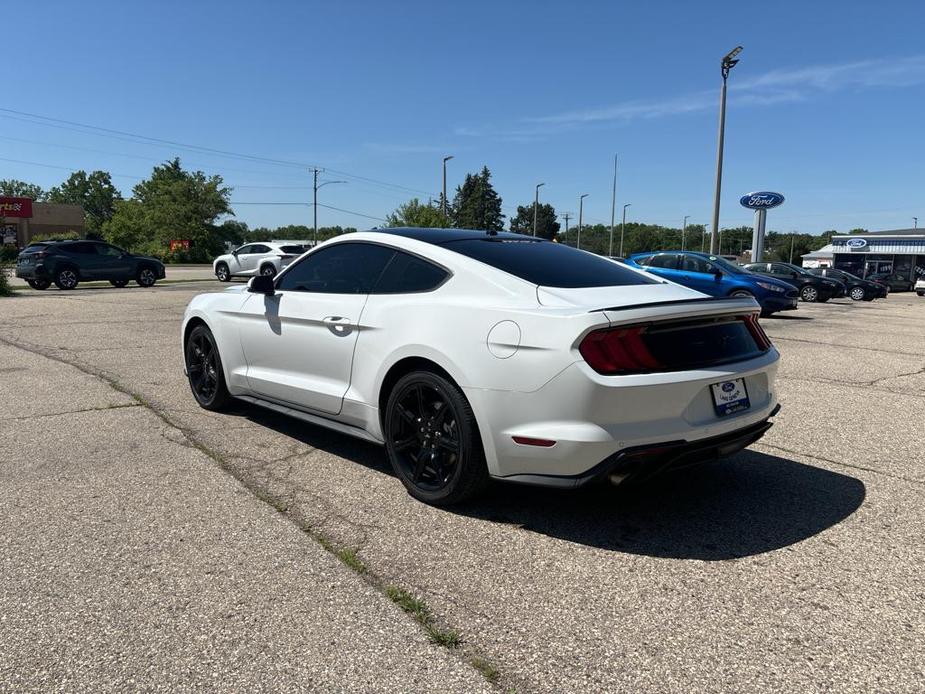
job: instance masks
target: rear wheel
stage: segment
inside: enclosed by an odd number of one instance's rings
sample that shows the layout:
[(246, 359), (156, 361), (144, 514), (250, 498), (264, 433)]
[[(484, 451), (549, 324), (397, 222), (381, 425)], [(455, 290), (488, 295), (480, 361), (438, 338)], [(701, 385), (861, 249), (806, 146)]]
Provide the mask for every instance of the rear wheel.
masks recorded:
[(920, 297), (925, 297), (925, 291), (917, 291), (916, 294)]
[(865, 290), (861, 287), (856, 286), (851, 289), (849, 293), (850, 298), (855, 301), (862, 301), (865, 297)]
[(231, 400), (224, 378), (221, 360), (215, 339), (208, 327), (199, 324), (191, 331), (185, 347), (185, 359), (187, 375), (192, 392), (199, 405), (205, 409), (216, 411), (227, 408)]
[(222, 282), (226, 282), (230, 281), (231, 277), (229, 269), (226, 263), (220, 263), (216, 266), (215, 273), (218, 280)]
[(37, 290), (45, 290), (50, 286), (51, 282), (46, 279), (30, 279), (26, 281), (30, 287)]
[(59, 270), (55, 275), (54, 282), (57, 287), (62, 290), (72, 290), (79, 284), (79, 277), (77, 272), (74, 268), (66, 267)]
[(801, 290), (800, 295), (801, 299), (805, 302), (810, 302), (810, 303), (819, 301), (819, 293), (815, 286), (809, 285), (805, 285)]
[(157, 276), (154, 270), (149, 266), (143, 266), (137, 271), (136, 280), (137, 284), (142, 287), (150, 287), (154, 285), (157, 279)]
[(110, 282), (114, 287), (118, 288), (122, 288), (126, 286), (128, 284), (128, 280), (110, 280)]
[(450, 505), (472, 497), (485, 487), (489, 479), (480, 437), (473, 412), (463, 393), (454, 383), (440, 375), (426, 371), (408, 373), (398, 381), (389, 396), (384, 417), (386, 448), (394, 471), (413, 497), (432, 505)]

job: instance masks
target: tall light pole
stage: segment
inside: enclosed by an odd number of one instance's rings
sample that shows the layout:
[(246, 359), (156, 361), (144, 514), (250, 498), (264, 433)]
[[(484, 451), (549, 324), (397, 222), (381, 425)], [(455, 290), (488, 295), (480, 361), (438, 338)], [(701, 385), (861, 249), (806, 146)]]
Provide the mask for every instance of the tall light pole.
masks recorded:
[(720, 106), (717, 159), (713, 216), (710, 252), (715, 254), (717, 247), (717, 239), (719, 227), (720, 200), (721, 194), (722, 173), (727, 87), (727, 80), (730, 70), (738, 63), (736, 57), (743, 49), (742, 45), (737, 47), (724, 56), (721, 63), (722, 84)]
[(617, 172), (617, 153), (614, 156), (614, 172), (613, 176), (612, 199), (611, 216), (610, 231), (609, 248), (608, 255), (613, 256), (613, 239), (615, 215), (615, 202), (616, 194)]
[(442, 210), (444, 218), (447, 219), (447, 172), (446, 165), (448, 161), (454, 158), (453, 154), (443, 157), (442, 164), (443, 181), (442, 190)]
[(913, 217), (914, 225), (913, 229), (917, 229), (917, 217)]
[(619, 256), (624, 258), (624, 235), (626, 216), (626, 209), (632, 204), (628, 203), (623, 205), (623, 212), (621, 225), (620, 244)]
[(706, 233), (708, 225), (710, 224), (706, 223), (703, 226), (702, 243), (701, 248), (701, 252), (704, 252), (705, 250)]
[(582, 194), (579, 199), (580, 206), (579, 207), (579, 217), (578, 232), (576, 248), (580, 249), (580, 237), (582, 229), (583, 223), (583, 199), (590, 194)]
[(314, 245), (317, 246), (318, 240), (318, 233), (317, 212), (318, 204), (317, 199), (318, 189), (328, 184), (347, 183), (347, 181), (327, 181), (320, 184), (318, 182), (318, 175), (321, 170), (315, 168), (313, 171), (313, 195), (314, 229)]
[(691, 215), (685, 215), (683, 219), (682, 229), (681, 248), (682, 251), (685, 250), (685, 237), (686, 231), (687, 221)]
[(534, 208), (533, 231), (534, 238), (537, 234), (537, 225), (538, 203), (538, 196), (539, 188), (545, 185), (545, 183), (540, 183), (535, 185), (535, 201)]

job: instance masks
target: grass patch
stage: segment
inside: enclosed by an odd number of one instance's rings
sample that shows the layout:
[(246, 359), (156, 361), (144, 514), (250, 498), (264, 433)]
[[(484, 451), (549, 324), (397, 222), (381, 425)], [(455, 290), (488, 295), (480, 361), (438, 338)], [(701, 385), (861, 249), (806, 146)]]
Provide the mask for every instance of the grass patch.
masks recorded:
[(364, 575), (368, 573), (368, 569), (359, 557), (358, 557), (355, 549), (345, 547), (336, 551), (336, 555), (345, 565), (359, 574)]
[(416, 597), (407, 591), (394, 585), (386, 586), (386, 595), (403, 610), (410, 615), (423, 626), (432, 642), (447, 648), (455, 648), (459, 646), (461, 638), (455, 630), (445, 630), (440, 628), (435, 624), (432, 612), (424, 600)]
[(496, 683), (500, 678), (501, 674), (499, 670), (493, 666), (490, 662), (483, 658), (478, 656), (476, 656), (470, 659), (470, 664), (483, 675), (485, 679), (492, 683)]

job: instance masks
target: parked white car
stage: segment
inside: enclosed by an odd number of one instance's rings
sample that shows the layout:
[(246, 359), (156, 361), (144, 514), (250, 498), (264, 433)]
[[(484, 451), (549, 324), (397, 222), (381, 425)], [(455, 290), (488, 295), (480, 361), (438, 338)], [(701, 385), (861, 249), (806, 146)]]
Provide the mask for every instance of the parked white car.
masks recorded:
[(293, 260), (305, 251), (304, 246), (289, 244), (282, 244), (275, 242), (260, 242), (246, 244), (229, 253), (217, 257), (213, 262), (213, 269), (216, 276), (222, 282), (230, 281), (233, 277), (242, 276), (247, 277), (258, 275), (275, 276)]
[(615, 481), (737, 452), (762, 437), (778, 407), (774, 382), (779, 355), (758, 323), (760, 307), (753, 298), (714, 298), (590, 253), (526, 235), (447, 229), (386, 229), (341, 235), (308, 252), (275, 277), (255, 276), (248, 285), (195, 296), (187, 307), (180, 336), (188, 379), (195, 399), (205, 409), (220, 410), (237, 398), (302, 420), (384, 445), (396, 474), (413, 496), (428, 503), (449, 504), (473, 496), (490, 478), (571, 488), (601, 477)]
[(920, 278), (915, 282), (914, 290), (919, 297), (925, 296), (925, 278)]

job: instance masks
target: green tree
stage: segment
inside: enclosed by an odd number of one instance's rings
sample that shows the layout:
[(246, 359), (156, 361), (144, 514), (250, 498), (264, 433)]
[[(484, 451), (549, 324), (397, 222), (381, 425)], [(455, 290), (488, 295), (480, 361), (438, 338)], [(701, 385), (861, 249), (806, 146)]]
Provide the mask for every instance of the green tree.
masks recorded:
[(455, 227), (492, 231), (503, 231), (505, 215), (501, 212), (501, 199), (490, 182), (491, 174), (486, 165), (479, 174), (467, 174), (462, 186), (457, 187), (453, 205)]
[(84, 209), (86, 230), (90, 234), (99, 234), (107, 221), (113, 217), (116, 201), (121, 200), (121, 194), (112, 183), (110, 173), (103, 171), (94, 171), (89, 174), (81, 170), (74, 173), (62, 184), (53, 188), (47, 193), (46, 200), (53, 203), (80, 205)]
[(445, 228), (449, 226), (449, 220), (445, 218), (440, 207), (435, 205), (422, 203), (418, 198), (414, 198), (401, 205), (392, 213), (387, 216), (386, 225), (390, 227), (410, 227)]
[(538, 237), (550, 240), (554, 238), (561, 228), (554, 208), (551, 204), (541, 203), (537, 208), (535, 203), (531, 203), (527, 206), (518, 206), (516, 215), (510, 219), (510, 229), (515, 232), (529, 235), (533, 235), (534, 209), (537, 209), (536, 222), (536, 233)]
[(163, 257), (168, 256), (170, 239), (187, 239), (191, 241), (190, 251), (178, 255), (177, 259), (205, 262), (224, 250), (223, 236), (216, 224), (217, 217), (233, 214), (229, 205), (230, 189), (224, 186), (221, 176), (206, 176), (202, 171), (188, 172), (182, 168), (179, 157), (153, 169), (151, 177), (135, 185), (132, 199), (116, 201), (113, 217), (104, 224), (104, 235), (117, 245)]
[(41, 201), (45, 199), (46, 192), (40, 186), (15, 179), (4, 179), (0, 181), (0, 196), (19, 197), (23, 197), (30, 198), (35, 201)]

